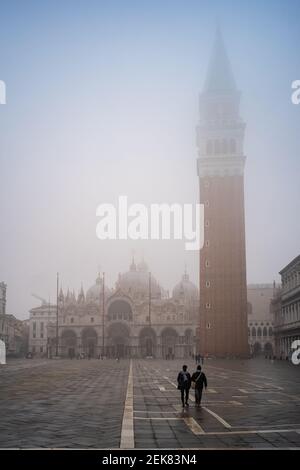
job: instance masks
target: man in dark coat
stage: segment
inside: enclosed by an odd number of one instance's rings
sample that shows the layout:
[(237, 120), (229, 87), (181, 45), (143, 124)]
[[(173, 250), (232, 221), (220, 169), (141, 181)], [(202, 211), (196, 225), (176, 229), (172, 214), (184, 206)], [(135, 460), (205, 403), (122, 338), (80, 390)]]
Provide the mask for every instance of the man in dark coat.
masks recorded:
[(197, 407), (201, 407), (201, 403), (203, 387), (204, 385), (206, 390), (207, 386), (207, 379), (205, 375), (201, 370), (201, 365), (197, 365), (197, 371), (193, 373), (191, 380), (191, 382), (195, 382), (195, 402)]
[(189, 406), (188, 402), (189, 396), (189, 392), (191, 385), (191, 377), (189, 372), (187, 372), (187, 365), (183, 365), (182, 369), (179, 373), (177, 379), (178, 384), (178, 388), (181, 392), (181, 395), (182, 407)]

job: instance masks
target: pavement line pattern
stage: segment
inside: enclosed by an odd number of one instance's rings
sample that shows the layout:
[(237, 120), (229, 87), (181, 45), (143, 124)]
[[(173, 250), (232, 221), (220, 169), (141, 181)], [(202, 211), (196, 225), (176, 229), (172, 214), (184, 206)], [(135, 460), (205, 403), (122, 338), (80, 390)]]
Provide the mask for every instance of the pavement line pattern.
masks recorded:
[[(276, 427), (280, 428), (283, 427), (283, 429), (287, 429), (289, 427), (293, 428), (294, 427), (298, 428), (299, 426), (300, 428), (300, 424), (272, 424), (273, 429), (274, 428)], [(249, 428), (253, 428), (257, 429), (257, 425), (249, 425), (245, 426), (241, 425), (236, 425), (238, 426), (232, 426), (232, 428), (237, 428), (241, 429), (244, 428), (248, 429)], [(277, 432), (281, 432), (281, 429), (277, 431)], [(260, 428), (259, 432), (263, 431)], [(293, 429), (290, 430), (293, 431)], [(276, 430), (273, 431), (276, 432)], [(296, 431), (295, 429), (294, 431)]]
[(136, 417), (133, 419), (138, 420), (166, 420), (168, 421), (173, 420), (171, 421), (177, 420), (181, 421), (183, 419), (180, 417)]
[(295, 432), (300, 433), (300, 430), (284, 429), (277, 430), (269, 429), (257, 429), (255, 430), (248, 430), (232, 431), (228, 432), (224, 431), (218, 431), (206, 432), (205, 435), (226, 435), (224, 436), (233, 435), (237, 435), (258, 434), (265, 434), (290, 433)]
[(177, 385), (169, 379), (170, 378), (166, 376), (162, 377), (166, 380), (172, 385), (177, 388)]
[(204, 406), (203, 407), (204, 411), (205, 410), (217, 419), (225, 428), (230, 429), (231, 429), (231, 425), (228, 423), (222, 418), (217, 414), (208, 408)]
[(130, 364), (129, 373), (127, 386), (127, 390), (123, 417), (121, 433), (120, 448), (123, 449), (130, 449), (134, 448), (134, 435), (133, 412), (133, 380), (132, 363), (131, 359)]
[[(234, 372), (232, 373), (238, 374), (238, 377), (235, 377), (236, 380), (243, 381), (239, 378), (241, 375), (246, 376), (253, 376), (251, 377), (266, 379), (271, 381), (275, 378), (271, 377), (268, 377), (263, 375), (255, 374), (247, 372), (243, 372), (239, 371), (229, 368), (227, 368), (227, 371)], [(221, 370), (220, 375), (221, 376), (224, 378), (226, 378), (221, 375), (224, 369), (222, 367), (218, 367), (207, 364), (206, 366), (209, 370), (209, 368)], [(257, 384), (252, 383), (252, 385), (254, 385), (259, 388), (262, 386)], [(293, 384), (293, 381), (289, 380), (285, 380), (285, 382), (289, 382)], [(251, 382), (247, 382), (250, 384), (251, 384)]]
[(238, 391), (243, 392), (241, 393), (247, 394), (250, 392), (245, 389), (239, 388), (238, 387)]
[(284, 388), (273, 384), (271, 383), (265, 383), (265, 385), (270, 386), (278, 390), (284, 390)]
[(183, 419), (185, 423), (193, 433), (193, 434), (198, 435), (206, 434), (202, 428), (196, 421), (193, 417), (185, 417)]
[(134, 410), (134, 413), (152, 414), (174, 414), (178, 411), (173, 410), (175, 411), (157, 411), (141, 410)]

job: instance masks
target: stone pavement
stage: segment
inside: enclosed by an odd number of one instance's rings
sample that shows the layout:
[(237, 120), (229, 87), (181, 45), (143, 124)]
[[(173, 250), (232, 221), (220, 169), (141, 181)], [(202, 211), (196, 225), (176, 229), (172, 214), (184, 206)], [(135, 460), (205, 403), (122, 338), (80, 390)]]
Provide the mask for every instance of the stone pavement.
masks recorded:
[[(201, 409), (195, 409), (192, 390), (189, 408), (182, 409), (175, 382), (183, 361), (148, 360), (131, 360), (123, 360), (119, 362), (111, 360), (15, 360), (0, 368), (0, 448), (38, 448), (42, 447), (61, 448), (125, 448), (133, 441), (136, 448), (172, 448), (300, 448), (300, 367), (279, 361), (272, 363), (263, 359), (246, 361), (230, 360), (207, 360), (203, 367), (209, 382), (208, 390), (204, 392)], [(195, 366), (191, 360), (186, 362), (192, 372)]]
[[(279, 362), (272, 363), (265, 360), (238, 361), (230, 360), (207, 360), (203, 367), (208, 379), (208, 390), (203, 393), (202, 408), (197, 410), (194, 405), (194, 393), (191, 389), (190, 408), (181, 409), (180, 394), (176, 387), (176, 378), (183, 362), (173, 361), (140, 361), (135, 364), (134, 421), (135, 446), (141, 448), (286, 448), (300, 447), (300, 369), (290, 364)], [(186, 361), (191, 371), (196, 367), (192, 361)]]
[(124, 404), (126, 393), (129, 365), (129, 360), (117, 362), (113, 361), (87, 360), (50, 360), (46, 361), (30, 360), (10, 361), (0, 368), (0, 448), (13, 448), (17, 447), (26, 448), (49, 447), (78, 448), (119, 447)]

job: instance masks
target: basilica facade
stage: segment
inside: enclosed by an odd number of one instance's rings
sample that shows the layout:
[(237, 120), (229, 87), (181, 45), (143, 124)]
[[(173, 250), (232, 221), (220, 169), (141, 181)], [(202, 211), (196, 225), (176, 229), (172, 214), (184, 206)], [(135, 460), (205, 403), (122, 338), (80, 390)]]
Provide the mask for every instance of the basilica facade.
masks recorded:
[(48, 326), (48, 356), (55, 355), (56, 327), (58, 331), (58, 352), (61, 357), (135, 357), (180, 358), (189, 357), (196, 352), (196, 330), (199, 319), (199, 300), (198, 289), (189, 279), (188, 273), (184, 273), (181, 280), (174, 288), (171, 297), (163, 290), (157, 280), (150, 274), (147, 264), (143, 261), (137, 264), (133, 260), (127, 272), (120, 274), (114, 289), (110, 289), (105, 286), (103, 275), (99, 274), (94, 285), (84, 293), (83, 287), (77, 296), (69, 291), (65, 294), (61, 288), (58, 298), (58, 326), (52, 321)]

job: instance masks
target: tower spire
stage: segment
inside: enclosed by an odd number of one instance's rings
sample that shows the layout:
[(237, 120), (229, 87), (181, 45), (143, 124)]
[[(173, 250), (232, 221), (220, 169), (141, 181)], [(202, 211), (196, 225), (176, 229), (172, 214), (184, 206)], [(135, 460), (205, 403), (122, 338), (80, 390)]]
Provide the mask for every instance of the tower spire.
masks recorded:
[(214, 43), (204, 86), (204, 93), (215, 93), (219, 94), (236, 92), (237, 90), (236, 84), (229, 59), (227, 54), (222, 35), (219, 25), (218, 27), (217, 25)]

